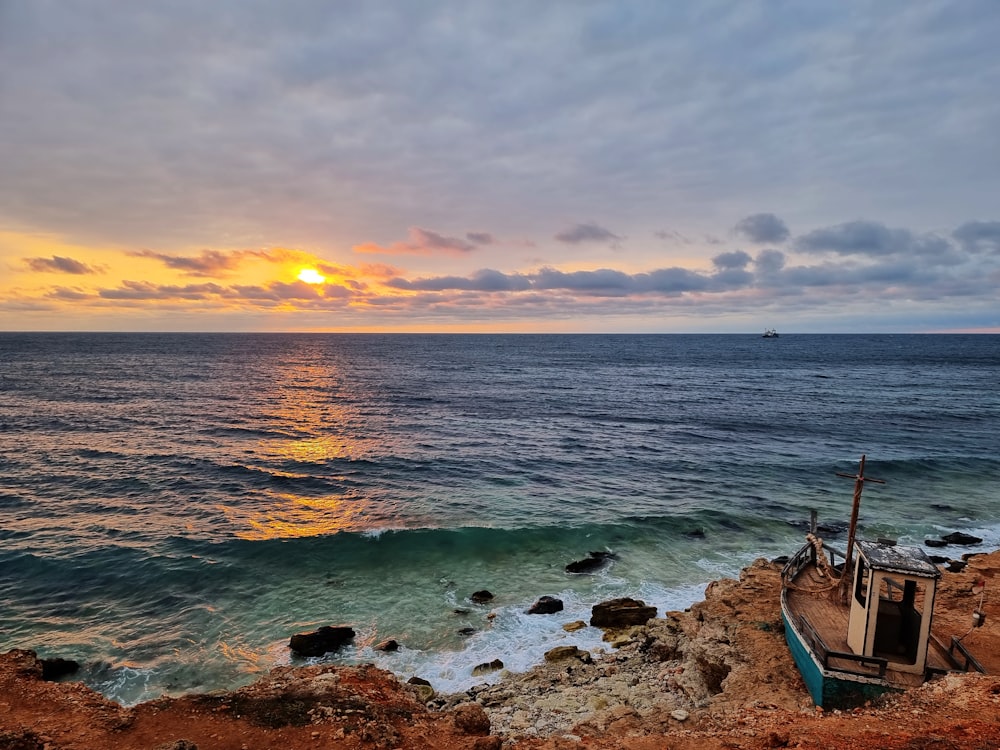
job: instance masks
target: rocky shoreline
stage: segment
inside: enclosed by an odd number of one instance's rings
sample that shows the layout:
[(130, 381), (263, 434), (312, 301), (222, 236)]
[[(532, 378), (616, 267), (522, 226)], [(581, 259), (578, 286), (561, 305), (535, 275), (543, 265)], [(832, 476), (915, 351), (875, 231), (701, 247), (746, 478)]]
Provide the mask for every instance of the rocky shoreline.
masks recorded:
[[(166, 750), (281, 748), (468, 748), (479, 750), (506, 748), (673, 748), (677, 750), (732, 747), (916, 748), (1000, 748), (1000, 612), (993, 616), (988, 598), (986, 624), (967, 635), (965, 642), (984, 662), (991, 675), (951, 675), (852, 713), (820, 712), (812, 704), (784, 643), (778, 604), (780, 565), (760, 559), (734, 579), (718, 580), (707, 587), (705, 599), (683, 612), (668, 612), (641, 625), (605, 631), (606, 647), (592, 654), (571, 648), (552, 650), (546, 662), (523, 674), (503, 673), (499, 684), (478, 686), (459, 695), (437, 695), (432, 686), (402, 685), (392, 674), (372, 667), (280, 667), (252, 685), (227, 693), (161, 699), (129, 708), (120, 707), (78, 683), (45, 681), (41, 662), (29, 651), (16, 651), (0, 656), (0, 750), (46, 750), (118, 747)], [(1000, 598), (1000, 552), (972, 557), (963, 571), (944, 573), (934, 629), (959, 636), (967, 630), (975, 582), (982, 580)]]

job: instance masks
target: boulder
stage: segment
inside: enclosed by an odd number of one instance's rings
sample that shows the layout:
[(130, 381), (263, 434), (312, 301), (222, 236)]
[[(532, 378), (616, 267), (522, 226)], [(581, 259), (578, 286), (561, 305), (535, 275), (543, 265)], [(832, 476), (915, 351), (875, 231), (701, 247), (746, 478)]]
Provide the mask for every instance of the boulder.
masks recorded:
[(575, 659), (588, 664), (592, 662), (592, 657), (589, 651), (582, 650), (575, 646), (569, 645), (565, 646), (557, 646), (544, 653), (544, 660), (551, 663), (571, 659)]
[(469, 702), (457, 705), (453, 712), (455, 729), (467, 735), (474, 735), (485, 736), (490, 734), (490, 720), (482, 706), (477, 703)]
[(394, 652), (399, 650), (400, 645), (395, 639), (388, 639), (374, 646), (374, 650), (386, 652)]
[(643, 625), (651, 619), (656, 618), (657, 612), (655, 607), (645, 605), (644, 601), (628, 598), (618, 598), (597, 604), (592, 607), (591, 626), (606, 628), (623, 628), (635, 625)]
[(492, 600), (494, 596), (489, 590), (480, 590), (475, 592), (470, 595), (470, 599), (473, 603), (480, 604), (486, 603)]
[(936, 548), (946, 547), (949, 543), (941, 539), (937, 540), (931, 539), (925, 539), (924, 544), (929, 547)]
[(335, 651), (354, 638), (355, 632), (352, 627), (344, 625), (336, 626), (323, 626), (315, 631), (293, 635), (290, 640), (289, 645), (292, 651), (299, 655), (308, 657), (319, 656), (329, 652)]
[(600, 569), (612, 561), (617, 559), (616, 553), (605, 551), (591, 551), (588, 558), (569, 563), (565, 568), (566, 572), (571, 573), (591, 573)]
[(527, 614), (552, 614), (563, 610), (564, 605), (561, 599), (549, 596), (542, 596), (527, 610)]

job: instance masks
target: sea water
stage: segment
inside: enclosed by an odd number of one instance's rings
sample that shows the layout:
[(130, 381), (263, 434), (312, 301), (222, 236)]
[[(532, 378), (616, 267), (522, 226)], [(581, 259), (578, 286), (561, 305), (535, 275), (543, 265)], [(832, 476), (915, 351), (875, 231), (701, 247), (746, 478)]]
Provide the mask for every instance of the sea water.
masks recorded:
[[(563, 623), (588, 618), (593, 603), (631, 595), (666, 612), (699, 600), (708, 580), (733, 575), (756, 558), (787, 554), (800, 544), (811, 509), (837, 530), (849, 516), (853, 473), (865, 453), (868, 475), (887, 482), (865, 488), (860, 532), (916, 544), (956, 529), (985, 538), (984, 549), (1000, 544), (1000, 336), (950, 335), (576, 335), (0, 334), (0, 651), (20, 647), (81, 661), (83, 681), (121, 702), (243, 685), (275, 665), (309, 663), (288, 652), (288, 636), (327, 624), (351, 624), (355, 642), (321, 661), (375, 663), (402, 676), (423, 676), (441, 691), (459, 691), (498, 676), (472, 676), (475, 665), (500, 658), (509, 670), (526, 670), (555, 644), (601, 647), (596, 629), (566, 633)], [(595, 574), (569, 575), (564, 566), (594, 551), (614, 552), (615, 559)], [(528, 615), (525, 610), (543, 594), (564, 600), (559, 615)], [(485, 588), (496, 596), (486, 605), (472, 604), (468, 596)], [(402, 645), (397, 653), (372, 648), (390, 637)]]

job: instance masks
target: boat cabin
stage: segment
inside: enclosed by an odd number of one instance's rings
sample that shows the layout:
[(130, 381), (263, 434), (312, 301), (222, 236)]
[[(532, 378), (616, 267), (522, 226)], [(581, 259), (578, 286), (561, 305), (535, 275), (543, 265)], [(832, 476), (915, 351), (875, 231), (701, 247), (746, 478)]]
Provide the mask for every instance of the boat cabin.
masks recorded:
[(891, 669), (918, 674), (925, 672), (936, 588), (941, 572), (920, 548), (903, 546), (883, 540), (876, 542), (858, 540), (854, 545), (857, 556), (848, 624), (847, 644), (856, 655), (886, 659)]

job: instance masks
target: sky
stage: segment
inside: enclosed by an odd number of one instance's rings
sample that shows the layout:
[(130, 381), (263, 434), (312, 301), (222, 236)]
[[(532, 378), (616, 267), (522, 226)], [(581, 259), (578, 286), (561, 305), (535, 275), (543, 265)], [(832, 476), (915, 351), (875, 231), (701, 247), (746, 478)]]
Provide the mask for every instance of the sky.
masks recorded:
[(111, 0), (0, 0), (0, 331), (762, 332), (1000, 332), (1000, 3), (995, 0), (839, 0), (800, 2), (753, 0), (476, 1), (180, 0), (140, 3)]

